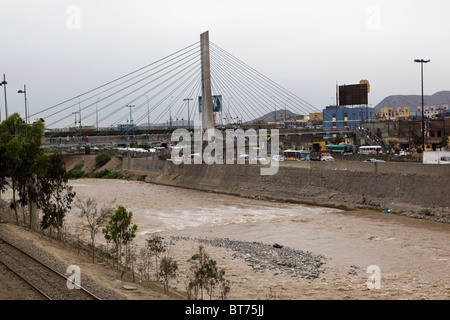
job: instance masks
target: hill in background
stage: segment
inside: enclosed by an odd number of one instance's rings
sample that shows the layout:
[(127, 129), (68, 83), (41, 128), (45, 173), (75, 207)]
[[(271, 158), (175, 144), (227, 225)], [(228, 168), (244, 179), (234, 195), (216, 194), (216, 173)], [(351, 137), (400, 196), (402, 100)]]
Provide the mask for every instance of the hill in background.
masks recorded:
[[(376, 112), (380, 111), (382, 107), (390, 107), (395, 108), (399, 106), (410, 106), (412, 111), (417, 111), (417, 107), (422, 105), (422, 95), (393, 95), (385, 98), (378, 104), (375, 107)], [(450, 91), (441, 91), (431, 95), (424, 95), (424, 105), (434, 105), (438, 108), (442, 107), (443, 104), (450, 104)]]

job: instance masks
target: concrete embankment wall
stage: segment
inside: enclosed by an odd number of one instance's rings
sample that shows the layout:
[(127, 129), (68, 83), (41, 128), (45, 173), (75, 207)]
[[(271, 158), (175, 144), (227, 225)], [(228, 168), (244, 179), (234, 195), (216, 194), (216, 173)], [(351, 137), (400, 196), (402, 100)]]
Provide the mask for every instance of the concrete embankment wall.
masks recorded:
[(261, 166), (253, 165), (175, 165), (170, 161), (124, 158), (122, 169), (145, 174), (147, 182), (245, 196), (297, 201), (306, 203), (326, 205), (336, 205), (359, 204), (363, 193), (367, 199), (367, 204), (376, 205), (400, 204), (404, 203), (425, 206), (450, 207), (449, 187), (450, 165), (428, 165), (413, 163), (376, 163), (354, 162), (322, 162), (282, 163), (276, 175), (263, 177), (260, 173)]

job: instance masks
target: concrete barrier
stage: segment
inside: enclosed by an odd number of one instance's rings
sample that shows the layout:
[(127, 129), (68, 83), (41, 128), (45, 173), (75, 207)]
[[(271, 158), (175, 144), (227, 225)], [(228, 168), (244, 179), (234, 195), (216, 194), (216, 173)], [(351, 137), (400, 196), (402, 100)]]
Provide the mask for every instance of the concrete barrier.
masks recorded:
[(413, 163), (375, 163), (353, 162), (311, 162), (295, 164), (282, 164), (277, 174), (272, 176), (260, 176), (260, 165), (208, 165), (204, 164), (200, 165), (191, 164), (177, 166), (170, 161), (124, 158), (123, 169), (134, 171), (144, 171), (149, 173), (145, 181), (180, 187), (254, 197), (262, 197), (293, 201), (319, 203), (323, 205), (337, 205), (345, 203), (359, 203), (361, 199), (361, 194), (365, 194), (368, 204), (379, 205), (384, 205), (392, 203), (405, 203), (425, 206), (450, 207), (450, 198), (448, 194), (448, 180), (450, 176), (450, 165), (433, 166)]

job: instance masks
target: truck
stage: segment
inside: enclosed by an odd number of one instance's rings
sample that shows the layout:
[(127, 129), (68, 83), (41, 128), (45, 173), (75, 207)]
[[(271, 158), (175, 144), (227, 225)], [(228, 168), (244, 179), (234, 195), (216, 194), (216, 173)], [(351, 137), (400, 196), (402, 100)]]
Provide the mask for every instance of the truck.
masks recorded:
[(448, 151), (425, 151), (423, 155), (423, 163), (426, 164), (450, 164), (450, 152)]

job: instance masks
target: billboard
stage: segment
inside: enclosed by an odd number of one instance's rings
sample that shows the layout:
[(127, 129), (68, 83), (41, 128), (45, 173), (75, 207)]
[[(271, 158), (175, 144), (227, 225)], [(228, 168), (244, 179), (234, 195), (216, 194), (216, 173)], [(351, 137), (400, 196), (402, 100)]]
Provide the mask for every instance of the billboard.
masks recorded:
[[(212, 96), (212, 102), (213, 112), (222, 112), (222, 95), (216, 95)], [(202, 112), (202, 98), (200, 95), (198, 99), (199, 103), (199, 112)]]
[(360, 105), (368, 105), (368, 83), (360, 83), (362, 84), (349, 85), (339, 86), (339, 106)]

